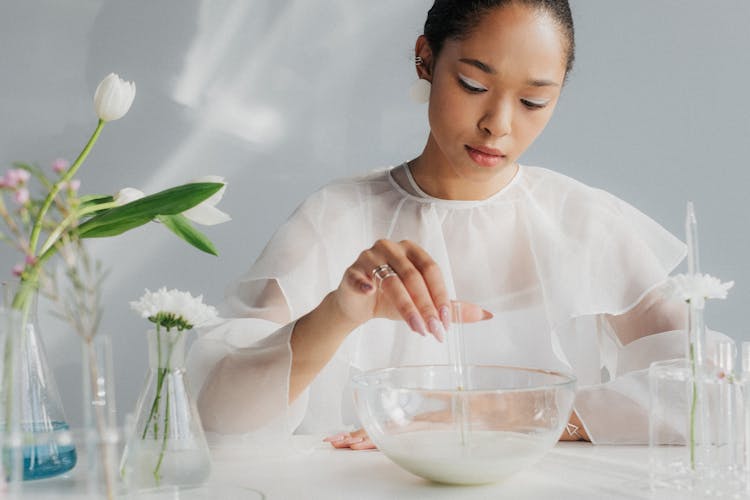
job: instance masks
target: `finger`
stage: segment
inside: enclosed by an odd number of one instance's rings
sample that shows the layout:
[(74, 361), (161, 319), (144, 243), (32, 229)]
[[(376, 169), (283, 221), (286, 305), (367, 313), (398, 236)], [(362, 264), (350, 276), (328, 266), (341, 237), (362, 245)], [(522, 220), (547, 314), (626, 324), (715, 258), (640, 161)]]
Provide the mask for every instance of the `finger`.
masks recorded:
[[(395, 271), (398, 279), (388, 279), (381, 282), (381, 289), (385, 291), (392, 303), (413, 329), (420, 323), (424, 324), (426, 328), (437, 340), (442, 342), (445, 336), (445, 331), (425, 280), (420, 271), (410, 259), (407, 250), (415, 245), (409, 242), (396, 244), (388, 241), (381, 241), (374, 247), (375, 253), (384, 255), (386, 261)], [(414, 317), (414, 307), (418, 312), (420, 318)], [(423, 251), (426, 260), (431, 260)]]
[(419, 246), (407, 240), (400, 243), (405, 247), (407, 256), (421, 275), (432, 300), (432, 305), (439, 314), (439, 318), (445, 330), (449, 328), (451, 320), (451, 311), (449, 294), (446, 288), (444, 278), (439, 266), (425, 250)]
[(367, 438), (368, 436), (364, 428), (360, 428), (356, 430), (351, 432), (351, 436), (354, 437), (363, 437)]
[(346, 438), (346, 437), (350, 437), (350, 433), (341, 433), (333, 435), (324, 438), (322, 442), (333, 442), (342, 440)]
[[(473, 323), (490, 319), (491, 319), (495, 316), (491, 312), (487, 311), (475, 304), (467, 302), (457, 301), (453, 301), (452, 304), (458, 304), (459, 307), (454, 308), (453, 316), (454, 321), (460, 321), (463, 323)], [(460, 314), (460, 319), (456, 316)], [(457, 313), (457, 310), (461, 312)]]
[(340, 449), (345, 448), (349, 448), (353, 445), (355, 445), (366, 440), (362, 437), (348, 437), (342, 440), (336, 441), (331, 443), (334, 448)]
[(375, 292), (375, 284), (372, 278), (361, 270), (359, 266), (355, 263), (346, 270), (344, 278), (351, 287), (361, 293), (368, 294)]
[[(399, 276), (395, 275), (382, 279), (378, 285), (386, 300), (397, 310), (399, 314), (408, 324), (412, 330), (421, 335), (425, 336), (427, 332), (427, 326), (424, 320)], [(360, 269), (373, 269), (385, 263), (393, 267), (393, 262), (399, 260), (405, 260), (404, 255), (396, 255), (397, 249), (392, 242), (378, 242), (373, 249), (363, 252), (356, 263)]]
[(422, 315), (414, 303), (411, 295), (404, 284), (397, 276), (383, 281), (380, 286), (381, 290), (386, 298), (398, 312), (400, 316), (404, 319), (412, 330), (423, 336), (427, 336), (428, 328)]
[(368, 438), (367, 438), (362, 441), (363, 442), (353, 444), (349, 447), (354, 450), (359, 450), (376, 449), (376, 447), (372, 441)]

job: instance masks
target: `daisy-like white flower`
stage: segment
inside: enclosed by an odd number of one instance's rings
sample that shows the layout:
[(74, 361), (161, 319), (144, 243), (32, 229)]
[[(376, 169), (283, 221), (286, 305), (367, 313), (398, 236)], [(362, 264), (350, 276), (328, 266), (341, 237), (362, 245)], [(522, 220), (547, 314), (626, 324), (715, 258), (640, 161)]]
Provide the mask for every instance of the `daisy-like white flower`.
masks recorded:
[(729, 290), (733, 287), (734, 281), (722, 283), (718, 278), (707, 274), (680, 274), (670, 278), (667, 282), (665, 288), (665, 295), (672, 297), (688, 302), (701, 309), (704, 307), (706, 299), (726, 299)]
[(131, 308), (144, 318), (169, 330), (176, 327), (179, 331), (208, 324), (217, 320), (217, 310), (212, 306), (204, 304), (202, 295), (194, 297), (188, 292), (180, 291), (176, 289), (167, 290), (165, 286), (153, 293), (146, 288), (145, 294), (137, 301), (130, 302)]

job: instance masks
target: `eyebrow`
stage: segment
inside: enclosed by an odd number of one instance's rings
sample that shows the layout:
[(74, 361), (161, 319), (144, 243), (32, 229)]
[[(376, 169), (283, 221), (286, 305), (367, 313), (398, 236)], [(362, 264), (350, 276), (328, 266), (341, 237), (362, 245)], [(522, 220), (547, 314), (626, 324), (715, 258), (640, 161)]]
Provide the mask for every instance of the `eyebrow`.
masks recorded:
[(468, 64), (477, 68), (488, 74), (496, 74), (496, 70), (492, 67), (478, 60), (474, 59), (467, 58), (463, 58), (458, 61)]
[[(473, 66), (488, 74), (497, 74), (497, 71), (491, 66), (477, 59), (466, 58), (462, 58), (458, 61)], [(533, 79), (527, 81), (527, 85), (535, 87), (544, 87), (553, 86), (557, 87), (561, 86), (555, 81), (542, 79)]]

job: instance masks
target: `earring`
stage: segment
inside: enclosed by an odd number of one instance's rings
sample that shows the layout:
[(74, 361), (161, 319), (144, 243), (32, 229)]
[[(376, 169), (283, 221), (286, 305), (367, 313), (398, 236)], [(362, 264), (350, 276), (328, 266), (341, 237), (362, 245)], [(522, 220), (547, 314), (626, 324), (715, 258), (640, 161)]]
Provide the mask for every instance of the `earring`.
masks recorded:
[(429, 102), (430, 98), (431, 90), (431, 82), (425, 79), (419, 79), (413, 83), (410, 89), (410, 96), (413, 101), (417, 103), (422, 104)]
[[(431, 90), (431, 82), (425, 79), (420, 78), (411, 85), (410, 92), (410, 96), (413, 101), (417, 103), (422, 104), (429, 102)], [(414, 62), (417, 67), (425, 63), (421, 56), (416, 56)]]

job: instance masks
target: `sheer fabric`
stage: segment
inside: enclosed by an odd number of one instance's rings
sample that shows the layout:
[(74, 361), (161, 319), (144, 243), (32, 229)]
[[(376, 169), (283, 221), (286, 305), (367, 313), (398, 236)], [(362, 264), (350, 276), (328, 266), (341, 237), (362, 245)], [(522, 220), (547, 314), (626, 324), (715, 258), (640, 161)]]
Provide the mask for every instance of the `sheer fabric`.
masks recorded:
[[(654, 221), (617, 197), (544, 168), (521, 166), (513, 180), (494, 196), (477, 202), (436, 199), (421, 191), (405, 165), (330, 184), (308, 198), (277, 232), (249, 271), (228, 289), (225, 315), (228, 319), (196, 340), (188, 358), (192, 387), (217, 395), (228, 404), (200, 406), (205, 427), (220, 433), (251, 433), (262, 435), (297, 432), (332, 432), (358, 425), (347, 380), (360, 371), (389, 366), (449, 362), (447, 345), (413, 334), (404, 323), (375, 319), (353, 331), (308, 389), (292, 405), (287, 405), (291, 354), (289, 342), (295, 319), (317, 306), (325, 295), (337, 287), (345, 269), (378, 239), (411, 240), (422, 246), (440, 266), (451, 296), (476, 303), (495, 314), (492, 320), (464, 327), (467, 361), (553, 369), (575, 373), (580, 384), (575, 408), (594, 442), (605, 443), (647, 442), (647, 369), (650, 362), (684, 355), (684, 333), (676, 331), (645, 336), (624, 345), (606, 318), (630, 311), (649, 293), (653, 293), (685, 256), (685, 245)], [(230, 361), (239, 367), (237, 383), (225, 384), (208, 375), (217, 364)]]

